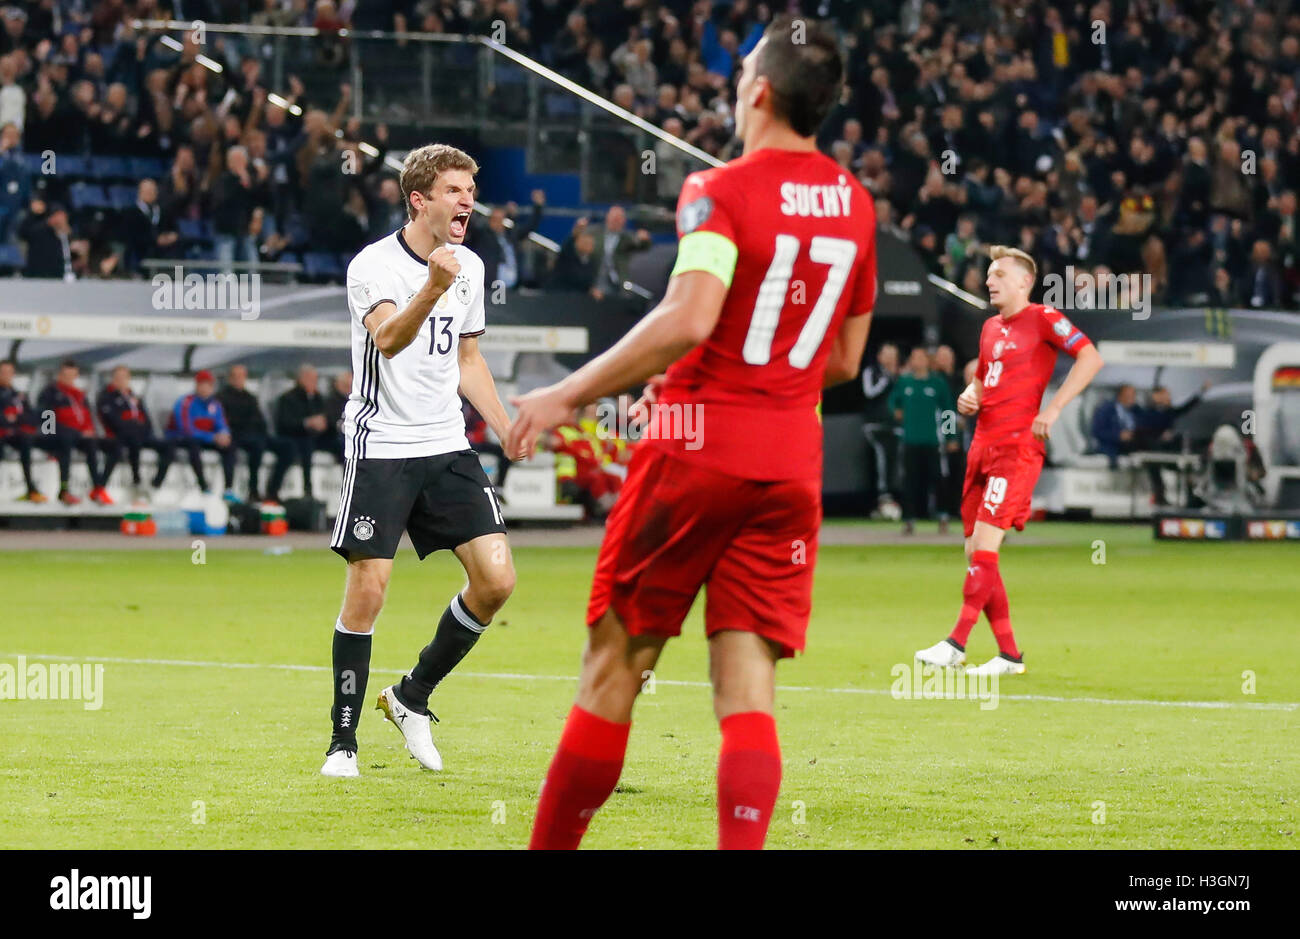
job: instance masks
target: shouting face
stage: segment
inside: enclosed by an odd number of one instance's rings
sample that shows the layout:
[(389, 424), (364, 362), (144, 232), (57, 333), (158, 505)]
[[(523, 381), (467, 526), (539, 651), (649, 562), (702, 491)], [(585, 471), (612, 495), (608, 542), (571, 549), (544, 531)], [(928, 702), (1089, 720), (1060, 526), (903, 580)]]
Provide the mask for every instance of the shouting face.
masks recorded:
[(472, 174), (465, 170), (448, 170), (439, 174), (429, 193), (412, 193), (412, 202), (417, 208), (416, 221), (425, 226), (438, 243), (463, 244), (475, 202), (476, 186)]

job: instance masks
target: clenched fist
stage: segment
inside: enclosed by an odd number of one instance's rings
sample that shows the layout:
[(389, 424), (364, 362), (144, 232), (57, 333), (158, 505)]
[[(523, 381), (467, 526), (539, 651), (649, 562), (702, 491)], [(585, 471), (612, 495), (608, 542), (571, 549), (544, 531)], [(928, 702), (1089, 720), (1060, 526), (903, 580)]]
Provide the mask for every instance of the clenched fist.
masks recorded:
[(451, 248), (445, 245), (437, 248), (431, 253), (428, 259), (429, 272), (428, 281), (430, 287), (442, 293), (449, 289), (460, 269), (460, 265)]
[(980, 408), (980, 397), (977, 385), (973, 383), (967, 387), (957, 399), (957, 408), (960, 413), (968, 416), (977, 413)]

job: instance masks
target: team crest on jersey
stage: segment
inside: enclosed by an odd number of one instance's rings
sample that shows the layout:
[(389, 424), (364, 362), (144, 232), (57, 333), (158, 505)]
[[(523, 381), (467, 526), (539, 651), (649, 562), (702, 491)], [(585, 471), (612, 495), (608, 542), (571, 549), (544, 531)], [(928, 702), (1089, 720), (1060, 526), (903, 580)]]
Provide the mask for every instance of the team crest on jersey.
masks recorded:
[(374, 519), (367, 516), (361, 516), (354, 520), (354, 524), (352, 530), (353, 535), (357, 540), (364, 541), (370, 540), (374, 534)]
[(463, 304), (469, 305), (472, 294), (472, 289), (467, 278), (457, 277), (454, 284), (454, 289), (457, 299)]
[(992, 349), (992, 356), (995, 360), (1000, 357), (1004, 351), (1010, 351), (1017, 348), (1014, 341), (1010, 341), (998, 340), (994, 345)]
[(713, 208), (713, 202), (709, 196), (703, 196), (682, 206), (679, 212), (678, 225), (682, 235), (692, 232), (706, 221), (711, 215)]
[(1064, 338), (1072, 332), (1073, 327), (1068, 319), (1063, 317), (1053, 325), (1053, 331), (1059, 336)]

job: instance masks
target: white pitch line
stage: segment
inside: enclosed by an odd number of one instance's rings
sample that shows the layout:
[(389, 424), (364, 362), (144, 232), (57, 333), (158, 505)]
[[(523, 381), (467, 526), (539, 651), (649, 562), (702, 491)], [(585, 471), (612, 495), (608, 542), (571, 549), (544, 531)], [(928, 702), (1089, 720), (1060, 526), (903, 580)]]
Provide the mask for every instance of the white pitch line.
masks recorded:
[[(1120, 699), (1024, 694), (997, 694), (999, 700), (1051, 703), (1071, 703), (1129, 706), (1172, 707), (1202, 709), (1236, 709), (1289, 712), (1300, 710), (1300, 702), (1255, 702), (1191, 701), (1144, 699)], [(210, 661), (79, 656), (9, 652), (0, 654), (4, 658), (15, 658), (22, 655), (25, 659), (135, 665), (234, 669), (260, 669), (313, 672), (330, 672), (330, 667), (298, 664), (217, 662)], [(577, 682), (577, 676), (458, 671), (458, 676), (498, 680), (554, 681)], [(777, 691), (813, 693), (893, 696), (887, 689), (835, 688), (777, 685)], [(699, 681), (656, 679), (656, 684), (695, 688), (710, 688), (709, 682)], [(405, 674), (405, 670), (372, 669), (376, 674)]]

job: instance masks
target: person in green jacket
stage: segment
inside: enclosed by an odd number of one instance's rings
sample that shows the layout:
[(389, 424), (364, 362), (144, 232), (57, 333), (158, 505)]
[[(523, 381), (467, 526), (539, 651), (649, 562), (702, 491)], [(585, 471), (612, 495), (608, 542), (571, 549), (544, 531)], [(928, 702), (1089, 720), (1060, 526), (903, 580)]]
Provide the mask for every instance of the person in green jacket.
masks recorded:
[(925, 347), (917, 346), (910, 353), (907, 372), (900, 376), (890, 393), (889, 406), (902, 430), (902, 470), (904, 494), (903, 506), (904, 534), (913, 534), (915, 519), (928, 516), (930, 498), (935, 497), (941, 533), (946, 532), (948, 521), (946, 508), (937, 497), (941, 480), (940, 448), (957, 435), (955, 402), (949, 385), (943, 376), (930, 370), (930, 357)]

